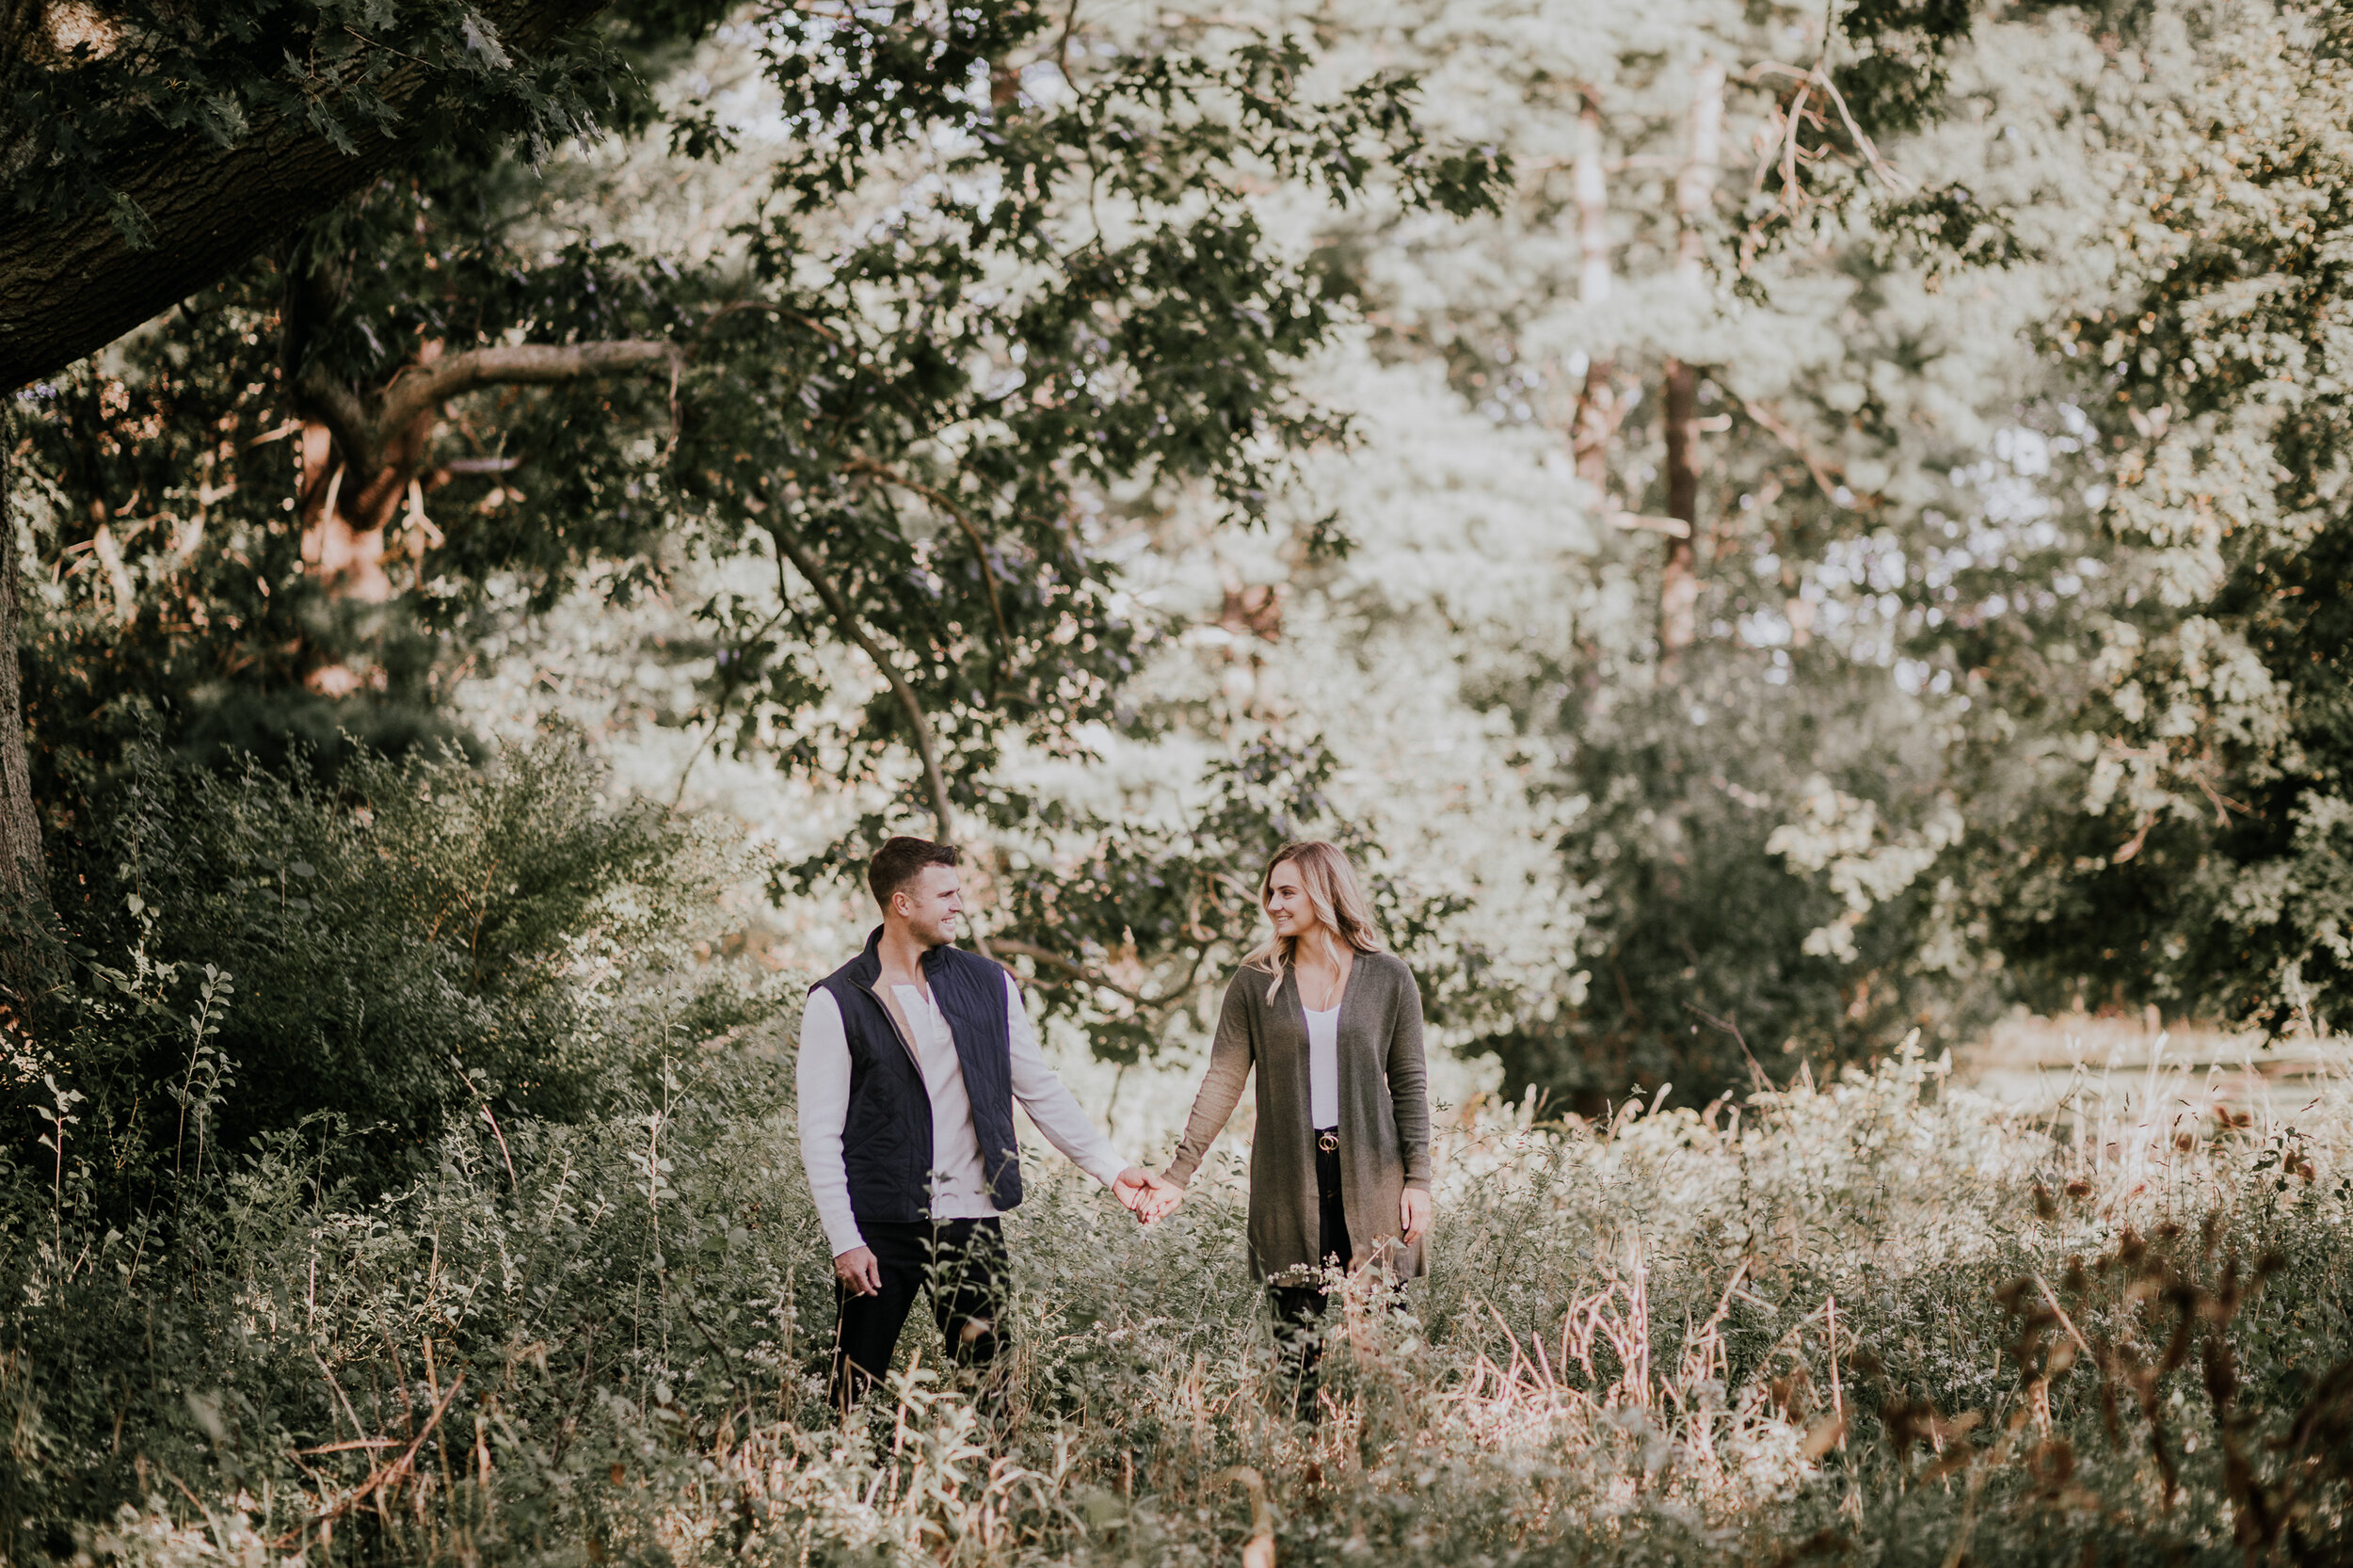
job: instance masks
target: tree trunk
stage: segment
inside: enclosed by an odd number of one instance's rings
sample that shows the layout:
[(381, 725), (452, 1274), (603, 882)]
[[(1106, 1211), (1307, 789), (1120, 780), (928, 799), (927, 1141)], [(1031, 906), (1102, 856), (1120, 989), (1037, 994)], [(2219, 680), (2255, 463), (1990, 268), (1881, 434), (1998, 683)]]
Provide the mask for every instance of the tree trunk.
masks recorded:
[(1670, 359), (1664, 371), (1664, 418), (1668, 514), (1688, 525), (1682, 536), (1669, 538), (1662, 580), (1660, 638), (1662, 651), (1671, 657), (1695, 641), (1697, 602), (1699, 595), (1698, 560), (1697, 374), (1688, 362)]
[(1591, 308), (1605, 303), (1611, 292), (1612, 279), (1607, 200), (1607, 176), (1602, 119), (1597, 96), (1589, 89), (1581, 95), (1579, 149), (1574, 166), (1575, 189), (1577, 207), (1581, 258), (1580, 300)]
[[(1589, 89), (1582, 96), (1580, 142), (1574, 170), (1581, 256), (1580, 302), (1594, 310), (1607, 302), (1613, 289), (1602, 119), (1597, 96)], [(1576, 471), (1605, 504), (1609, 472), (1609, 451), (1624, 411), (1617, 398), (1611, 347), (1596, 342), (1590, 355), (1572, 425), (1571, 443)]]
[(1679, 274), (1688, 284), (1697, 285), (1704, 280), (1705, 253), (1705, 220), (1712, 202), (1721, 160), (1724, 106), (1725, 70), (1721, 62), (1708, 58), (1696, 70), (1694, 97), (1690, 111), (1689, 152), (1675, 184), (1679, 231), (1677, 254)]
[[(1699, 591), (1698, 441), (1697, 373), (1685, 359), (1669, 359), (1664, 369), (1663, 411), (1668, 514), (1688, 525), (1680, 537), (1670, 537), (1662, 576), (1660, 601), (1660, 643), (1663, 658), (1670, 661), (1696, 639)], [(1709, 58), (1696, 69), (1688, 156), (1675, 183), (1678, 225), (1677, 271), (1684, 282), (1695, 291), (1705, 282), (1705, 239), (1704, 226), (1713, 197), (1721, 151), (1725, 73), (1721, 63)]]
[[(226, 148), (203, 131), (168, 135), (122, 154), (108, 173), (110, 184), (150, 221), (151, 243), (135, 247), (118, 229), (105, 208), (92, 205), (62, 216), (47, 212), (9, 215), (0, 250), (0, 390), (11, 392), (87, 356), (223, 276), (399, 161), (447, 78), (420, 63), (408, 63), (386, 78), (383, 95), (403, 120), (390, 126), (353, 125), (351, 150), (340, 148), (303, 117), (262, 117), (245, 138)], [(536, 53), (602, 10), (607, 0), (484, 0), (479, 10), (512, 54)]]
[(12, 412), (0, 408), (0, 1002), (22, 1018), (38, 980), (51, 923), (39, 818), (31, 792), (28, 751), (23, 715), (19, 649), (21, 608), (16, 523), (8, 498), (15, 435)]

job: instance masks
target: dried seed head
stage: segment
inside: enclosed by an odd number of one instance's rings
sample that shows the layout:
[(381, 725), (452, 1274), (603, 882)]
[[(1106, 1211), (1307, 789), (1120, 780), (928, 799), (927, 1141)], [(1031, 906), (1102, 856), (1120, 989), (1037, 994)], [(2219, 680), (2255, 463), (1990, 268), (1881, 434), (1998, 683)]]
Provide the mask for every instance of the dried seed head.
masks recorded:
[(2038, 1217), (2046, 1222), (2056, 1220), (2058, 1214), (2058, 1205), (2048, 1188), (2038, 1182), (2032, 1188), (2034, 1207)]

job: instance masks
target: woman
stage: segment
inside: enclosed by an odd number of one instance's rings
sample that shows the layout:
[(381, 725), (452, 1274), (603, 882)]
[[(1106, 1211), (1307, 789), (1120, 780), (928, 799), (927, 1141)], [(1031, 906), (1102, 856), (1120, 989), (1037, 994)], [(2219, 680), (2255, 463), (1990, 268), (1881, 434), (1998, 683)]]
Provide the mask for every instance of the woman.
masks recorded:
[(1306, 1400), (1317, 1353), (1315, 1325), (1326, 1304), (1320, 1272), (1327, 1262), (1381, 1272), (1400, 1285), (1427, 1272), (1422, 1242), (1431, 1220), (1429, 1116), (1419, 995), (1407, 965), (1384, 950), (1368, 904), (1345, 854), (1329, 842), (1306, 840), (1279, 849), (1262, 879), (1261, 900), (1274, 928), (1273, 939), (1248, 955), (1228, 984), (1209, 1064), (1166, 1180), (1186, 1187), (1239, 1101), (1245, 1080), (1257, 1066), (1257, 1126), (1251, 1159), (1248, 1226), (1251, 1270), (1272, 1291), (1279, 1334)]

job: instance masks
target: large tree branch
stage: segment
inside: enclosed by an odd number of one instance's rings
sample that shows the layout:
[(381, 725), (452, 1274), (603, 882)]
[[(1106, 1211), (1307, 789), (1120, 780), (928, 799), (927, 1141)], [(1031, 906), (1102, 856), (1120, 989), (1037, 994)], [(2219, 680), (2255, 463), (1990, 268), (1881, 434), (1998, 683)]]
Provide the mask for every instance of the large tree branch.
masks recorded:
[[(353, 122), (344, 148), (300, 116), (258, 119), (249, 135), (228, 148), (201, 131), (172, 134), (119, 153), (104, 177), (146, 221), (147, 244), (133, 245), (102, 206), (10, 216), (0, 236), (0, 391), (10, 392), (88, 355), (231, 271), (299, 223), (332, 206), (395, 164), (413, 147), (432, 104), (455, 75), (405, 57), (374, 88), (399, 119), (388, 125)], [(482, 0), (479, 10), (511, 56), (535, 55), (601, 10), (608, 0)]]
[(521, 344), (471, 350), (406, 371), (383, 392), (375, 429), (379, 441), (387, 440), (444, 402), (488, 385), (552, 385), (589, 377), (634, 374), (657, 368), (680, 369), (684, 360), (678, 346), (664, 341), (626, 340), (565, 345)]
[(350, 503), (344, 514), (371, 527), (415, 473), (424, 457), (431, 422), (446, 400), (492, 385), (556, 385), (571, 380), (668, 369), (674, 388), (685, 359), (679, 345), (657, 340), (625, 340), (586, 344), (503, 345), (469, 351), (405, 370), (376, 400), (373, 413), (367, 400), (313, 366), (296, 385), (301, 412), (325, 423), (344, 460)]
[(313, 366), (302, 376), (296, 385), (298, 410), (323, 422), (354, 473), (373, 473), (379, 465), (379, 427), (361, 398), (341, 382)]

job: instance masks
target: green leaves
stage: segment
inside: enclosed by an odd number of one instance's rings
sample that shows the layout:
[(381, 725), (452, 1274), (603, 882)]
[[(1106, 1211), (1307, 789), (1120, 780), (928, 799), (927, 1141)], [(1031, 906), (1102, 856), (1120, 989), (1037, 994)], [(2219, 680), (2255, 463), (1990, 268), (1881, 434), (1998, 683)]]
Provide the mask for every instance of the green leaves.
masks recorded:
[[(690, 948), (715, 939), (715, 887), (750, 870), (720, 837), (646, 806), (612, 807), (600, 776), (562, 739), (506, 753), (486, 773), (457, 755), (399, 763), (361, 757), (328, 789), (296, 769), (291, 779), (250, 769), (225, 776), (142, 754), (73, 806), (93, 834), (52, 840), (51, 851), (83, 896), (60, 906), (74, 930), (125, 964), (88, 963), (59, 1030), (115, 1161), (98, 1198), (120, 1213), (218, 1166), (218, 1152), (329, 1113), (353, 1129), (338, 1151), (339, 1171), (378, 1185), (404, 1179), (425, 1142), (484, 1103), (566, 1120), (600, 1106), (638, 1065), (639, 1018), (657, 1016), (678, 1027), (681, 1045), (742, 1027), (768, 1005), (719, 968), (698, 973)], [(124, 919), (128, 887), (145, 906)]]
[[(515, 136), (545, 146), (595, 123), (600, 98), (593, 77), (616, 72), (618, 60), (585, 40), (521, 63), (501, 43), (500, 24), (475, 6), (446, 0), (391, 7), (370, 0), (237, 0), (200, 8), (150, 2), (112, 7), (63, 54), (34, 48), (16, 53), (7, 70), (6, 132), (20, 153), (10, 160), (5, 203), (19, 213), (114, 204), (117, 226), (136, 236), (145, 216), (120, 203), (113, 188), (122, 164), (160, 133), (193, 132), (223, 147), (238, 144), (262, 121), (298, 119), (348, 152), (356, 126), (412, 125), (429, 136), (457, 133), (490, 141)], [(510, 0), (493, 12), (544, 26), (540, 13), (585, 14), (586, 7)]]
[[(2097, 588), (2089, 646), (2057, 720), (2078, 735), (2002, 887), (1996, 928), (2047, 995), (2075, 984), (2276, 1031), (2329, 1030), (2353, 1012), (2342, 818), (2353, 750), (2344, 654), (2353, 643), (2353, 531), (2337, 477), (2353, 459), (2353, 412), (2344, 394), (2344, 352), (2329, 327), (2349, 287), (2343, 257), (2322, 238), (2353, 221), (2353, 168), (2336, 143), (2312, 133), (2348, 100), (2341, 59), (2292, 9), (2193, 8), (2201, 27), (2193, 49), (2146, 56), (2165, 68), (2141, 103), (2120, 104), (2103, 118), (2118, 144), (2118, 271), (2078, 300), (2048, 345), (2076, 382), (2092, 428), (2078, 479), (2099, 477), (2098, 506), (2113, 575)], [(2023, 709), (2038, 695), (2013, 680), (1999, 694)]]

